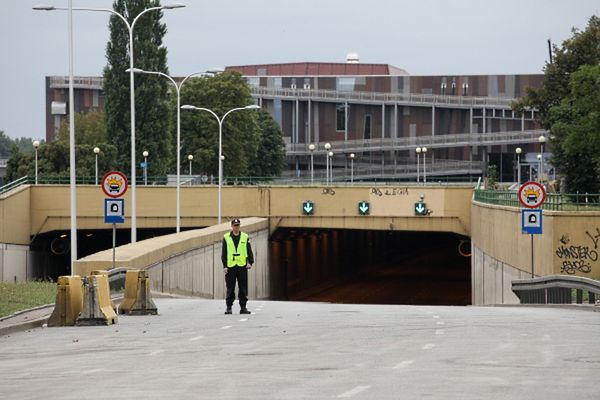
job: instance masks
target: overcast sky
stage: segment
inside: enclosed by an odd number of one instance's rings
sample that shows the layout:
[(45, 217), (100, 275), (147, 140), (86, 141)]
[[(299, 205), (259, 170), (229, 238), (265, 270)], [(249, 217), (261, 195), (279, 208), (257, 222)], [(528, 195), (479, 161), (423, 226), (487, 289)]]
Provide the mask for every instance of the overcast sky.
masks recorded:
[[(540, 73), (548, 57), (547, 38), (559, 43), (571, 36), (571, 27), (584, 29), (590, 16), (600, 14), (600, 0), (452, 0), (305, 0), (301, 1), (273, 0), (179, 0), (186, 8), (163, 12), (168, 31), (164, 40), (168, 50), (168, 64), (172, 75), (183, 75), (212, 68), (233, 65), (311, 61), (344, 62), (347, 52), (358, 52), (363, 63), (388, 63), (407, 70), (412, 75), (492, 74)], [(67, 12), (32, 11), (31, 7), (42, 2), (58, 6), (68, 6), (68, 0), (1, 0), (0, 5), (0, 128), (11, 137), (45, 138), (44, 77), (50, 75), (68, 75)], [(76, 12), (74, 16), (74, 75), (100, 76), (105, 63), (105, 48), (108, 37), (108, 13)], [(72, 0), (75, 7), (112, 7), (112, 0)]]

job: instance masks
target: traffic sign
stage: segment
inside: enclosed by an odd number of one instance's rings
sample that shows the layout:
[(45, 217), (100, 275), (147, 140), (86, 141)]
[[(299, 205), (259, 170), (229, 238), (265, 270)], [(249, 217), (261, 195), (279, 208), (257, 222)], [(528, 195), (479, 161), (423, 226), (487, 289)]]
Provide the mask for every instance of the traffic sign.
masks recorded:
[(148, 168), (149, 164), (150, 163), (145, 162), (141, 162), (140, 164), (140, 168), (144, 169), (147, 168)]
[(542, 234), (542, 209), (522, 209), (522, 232), (528, 234)]
[(105, 174), (102, 180), (101, 186), (104, 193), (109, 197), (114, 198), (118, 198), (124, 195), (127, 190), (128, 186), (127, 178), (123, 173), (116, 171), (112, 171)]
[(125, 203), (124, 205), (124, 199), (114, 199), (105, 199), (104, 214), (104, 219), (105, 223), (125, 223), (124, 212)]
[(529, 208), (537, 208), (541, 206), (544, 202), (546, 198), (546, 192), (544, 188), (540, 183), (529, 181), (521, 185), (518, 192), (518, 198), (520, 202), (524, 207)]
[(423, 216), (428, 215), (427, 208), (426, 204), (422, 202), (418, 202), (414, 204), (414, 209), (415, 215), (419, 216)]
[(365, 201), (360, 201), (358, 204), (358, 211), (359, 215), (369, 215), (370, 211), (370, 203)]
[(308, 201), (303, 202), (302, 206), (303, 206), (302, 210), (304, 215), (310, 215), (314, 214), (314, 204), (312, 201), (308, 200)]

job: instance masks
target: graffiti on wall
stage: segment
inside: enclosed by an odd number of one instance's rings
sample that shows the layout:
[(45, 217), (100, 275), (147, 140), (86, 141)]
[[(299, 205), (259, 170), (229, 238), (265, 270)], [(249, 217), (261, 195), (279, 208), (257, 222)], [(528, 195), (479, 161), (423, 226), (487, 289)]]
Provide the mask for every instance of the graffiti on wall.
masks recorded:
[(592, 270), (592, 263), (598, 262), (598, 246), (600, 238), (600, 229), (596, 228), (595, 232), (586, 231), (585, 235), (589, 238), (591, 243), (577, 243), (573, 243), (568, 234), (563, 234), (559, 240), (560, 243), (555, 252), (561, 263), (561, 268), (560, 272), (572, 275), (578, 272), (589, 274)]

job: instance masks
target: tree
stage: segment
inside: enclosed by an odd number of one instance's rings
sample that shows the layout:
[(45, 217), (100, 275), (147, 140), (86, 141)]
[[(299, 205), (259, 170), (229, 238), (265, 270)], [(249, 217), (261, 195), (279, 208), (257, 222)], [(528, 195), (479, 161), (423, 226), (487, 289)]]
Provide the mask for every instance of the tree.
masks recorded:
[[(129, 73), (125, 72), (129, 67), (129, 40), (128, 31), (122, 19), (112, 15), (109, 22), (110, 38), (106, 49), (107, 65), (104, 70), (104, 83), (106, 122), (110, 142), (118, 148), (117, 163), (119, 168), (127, 171), (131, 169), (130, 90)], [(172, 158), (171, 142), (168, 127), (167, 93), (168, 85), (164, 78), (152, 75), (136, 74), (135, 79), (136, 141), (136, 159), (140, 159), (142, 151), (147, 149), (152, 156), (149, 174), (161, 175), (166, 173)], [(162, 11), (150, 11), (142, 16), (136, 23), (133, 34), (135, 67), (150, 71), (157, 71), (168, 73), (167, 64), (167, 50), (162, 44), (167, 27), (161, 23)], [(129, 23), (146, 8), (157, 6), (161, 3), (157, 0), (117, 0), (112, 4), (115, 11), (125, 16)]]
[[(236, 72), (227, 72), (211, 77), (191, 78), (182, 88), (182, 105), (188, 104), (213, 110), (220, 118), (230, 109), (238, 107), (244, 107), (253, 103), (249, 88), (242, 75)], [(222, 142), (224, 161), (224, 176), (247, 176), (252, 174), (249, 168), (255, 164), (260, 137), (260, 130), (257, 120), (256, 111), (238, 111), (230, 114), (224, 119)], [(196, 171), (214, 175), (218, 175), (218, 144), (219, 128), (217, 120), (210, 113), (203, 111), (181, 111), (182, 154), (193, 154)], [(170, 125), (175, 126), (174, 122)]]
[(3, 132), (5, 131), (0, 131), (0, 158), (5, 158), (9, 156), (11, 151), (11, 148), (13, 144), (13, 141)]
[(261, 110), (258, 113), (258, 122), (260, 129), (260, 140), (256, 160), (252, 169), (252, 174), (256, 176), (274, 176), (279, 175), (282, 170), (285, 166), (285, 145), (283, 139), (283, 134), (278, 124), (273, 119), (267, 111)]
[[(103, 112), (92, 110), (86, 113), (79, 113), (75, 114), (75, 121), (76, 143), (78, 145), (85, 144), (94, 146), (107, 141), (107, 134), (105, 116)], [(65, 120), (61, 125), (57, 136), (57, 140), (62, 141), (69, 142), (69, 127), (68, 120)]]
[(569, 91), (558, 106), (553, 106), (549, 111), (548, 119), (553, 137), (553, 162), (565, 180), (566, 185), (570, 191), (574, 191), (598, 193), (600, 189), (600, 66), (591, 66), (585, 65), (570, 76)]

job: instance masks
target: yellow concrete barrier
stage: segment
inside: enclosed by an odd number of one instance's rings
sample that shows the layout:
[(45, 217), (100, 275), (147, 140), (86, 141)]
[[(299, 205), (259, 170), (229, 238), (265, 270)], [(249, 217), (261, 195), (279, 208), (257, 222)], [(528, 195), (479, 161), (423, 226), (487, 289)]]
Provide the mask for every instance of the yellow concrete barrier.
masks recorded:
[(96, 270), (91, 272), (91, 275), (101, 275), (106, 276), (107, 280), (100, 280), (98, 283), (104, 286), (106, 286), (101, 289), (109, 293), (109, 301), (110, 305), (115, 312), (116, 314), (117, 312), (117, 308), (112, 299), (110, 296), (110, 287), (108, 277), (109, 276), (108, 271), (104, 270)]
[(126, 274), (124, 299), (120, 307), (120, 312), (123, 314), (136, 315), (146, 315), (150, 314), (155, 315), (157, 314), (157, 310), (156, 306), (151, 298), (150, 287), (150, 281), (147, 270), (128, 270)]
[(60, 276), (57, 281), (57, 291), (55, 307), (48, 321), (48, 326), (73, 326), (78, 318), (83, 307), (82, 284), (80, 276), (75, 275), (73, 276)]
[(117, 323), (117, 316), (112, 306), (111, 302), (107, 275), (91, 275), (84, 278), (84, 291), (83, 310), (75, 324), (79, 326), (102, 325), (109, 325)]

